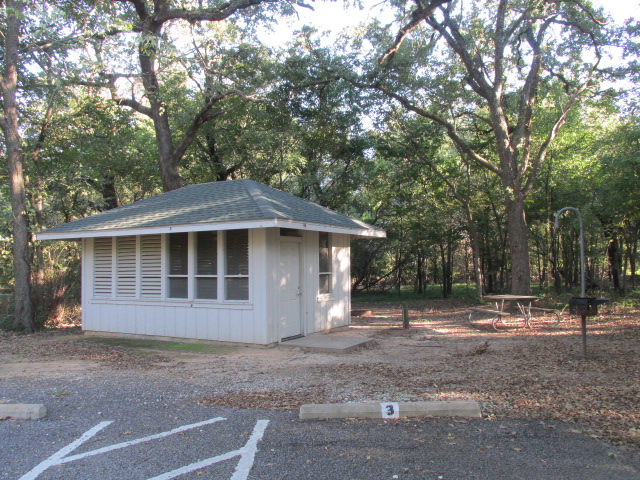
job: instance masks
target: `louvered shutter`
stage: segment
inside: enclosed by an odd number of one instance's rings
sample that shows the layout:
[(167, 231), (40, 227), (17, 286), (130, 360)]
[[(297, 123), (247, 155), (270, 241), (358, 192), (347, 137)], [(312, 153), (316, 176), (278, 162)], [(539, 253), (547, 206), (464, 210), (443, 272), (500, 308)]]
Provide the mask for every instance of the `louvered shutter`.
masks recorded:
[(141, 287), (140, 294), (141, 298), (161, 298), (161, 235), (145, 235), (140, 237), (140, 247)]
[(116, 293), (116, 297), (136, 297), (136, 236), (125, 236), (123, 237), (116, 237), (116, 280), (117, 284)]
[(112, 293), (112, 237), (94, 238), (94, 264), (93, 287), (94, 297), (110, 297)]

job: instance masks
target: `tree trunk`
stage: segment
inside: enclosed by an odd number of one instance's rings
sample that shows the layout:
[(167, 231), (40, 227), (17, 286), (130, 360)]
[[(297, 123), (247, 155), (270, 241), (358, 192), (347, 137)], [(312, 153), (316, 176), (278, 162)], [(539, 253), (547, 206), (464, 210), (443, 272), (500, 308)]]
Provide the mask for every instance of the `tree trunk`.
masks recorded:
[(637, 249), (638, 241), (634, 238), (630, 246), (631, 250), (630, 257), (629, 262), (630, 260), (631, 283), (631, 287), (635, 289), (636, 283), (636, 263)]
[(417, 269), (416, 276), (416, 282), (414, 290), (414, 293), (420, 294), (424, 293), (424, 280), (423, 263), (423, 259), (422, 255), (420, 251), (418, 251), (416, 265)]
[(483, 299), (483, 291), (484, 281), (481, 266), (481, 253), (479, 234), (474, 221), (470, 206), (468, 202), (463, 205), (465, 208), (465, 214), (467, 226), (467, 230), (470, 238), (470, 242), (472, 253), (474, 271), (476, 288), (476, 293), (479, 299)]
[(145, 93), (150, 105), (149, 115), (153, 121), (158, 150), (158, 163), (165, 192), (177, 189), (183, 186), (183, 180), (179, 174), (177, 161), (175, 157), (175, 150), (169, 121), (168, 110), (163, 104), (158, 80), (155, 69), (157, 35), (161, 32), (161, 25), (154, 25), (149, 32), (145, 32), (139, 46), (139, 59)]
[(18, 49), (20, 29), (20, 21), (24, 7), (24, 3), (6, 0), (6, 22), (4, 68), (1, 85), (4, 117), (0, 123), (4, 132), (7, 155), (7, 163), (12, 211), (14, 284), (14, 325), (30, 332), (34, 330), (34, 319), (31, 295), (31, 275), (29, 245), (31, 237), (29, 224), (24, 174), (24, 156), (18, 123), (17, 94)]
[(619, 241), (616, 234), (611, 231), (610, 240), (607, 248), (607, 252), (609, 261), (609, 267), (610, 277), (613, 284), (613, 288), (617, 291), (621, 290), (621, 280), (620, 282), (622, 267), (622, 255), (620, 251)]
[(511, 258), (511, 277), (510, 281), (512, 294), (523, 295), (531, 295), (530, 282), (530, 270), (528, 240), (528, 232), (524, 209), (524, 198), (514, 197), (506, 201), (509, 238), (509, 246)]
[(439, 245), (441, 261), (442, 275), (442, 298), (444, 299), (449, 298), (450, 291), (449, 290), (449, 278), (450, 274), (449, 270), (447, 250), (445, 245), (441, 242)]
[(104, 206), (101, 210), (108, 210), (113, 209), (118, 207), (118, 201), (117, 194), (115, 186), (115, 176), (112, 172), (107, 172), (103, 174), (103, 180), (101, 186), (101, 193), (103, 198)]

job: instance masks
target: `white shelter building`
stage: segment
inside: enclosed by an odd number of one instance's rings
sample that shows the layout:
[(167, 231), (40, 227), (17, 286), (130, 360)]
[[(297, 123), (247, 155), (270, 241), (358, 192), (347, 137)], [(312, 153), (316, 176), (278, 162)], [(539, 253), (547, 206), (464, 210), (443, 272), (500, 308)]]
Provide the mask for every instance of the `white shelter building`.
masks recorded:
[(350, 238), (355, 237), (385, 237), (383, 230), (251, 180), (235, 180), (192, 185), (45, 230), (37, 235), (37, 240), (82, 240), (82, 329), (95, 334), (131, 335), (170, 339), (198, 339), (251, 344), (272, 345), (286, 339), (346, 326), (350, 323)]

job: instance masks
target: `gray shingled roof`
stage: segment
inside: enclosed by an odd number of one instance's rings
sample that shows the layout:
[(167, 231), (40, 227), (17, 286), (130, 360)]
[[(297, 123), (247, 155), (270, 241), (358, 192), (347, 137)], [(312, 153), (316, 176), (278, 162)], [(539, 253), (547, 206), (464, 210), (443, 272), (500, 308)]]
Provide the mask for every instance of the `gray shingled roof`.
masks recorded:
[[(251, 180), (238, 180), (191, 185), (172, 191), (48, 229), (37, 235), (41, 239), (70, 238), (74, 234), (84, 237), (103, 234), (107, 231), (125, 231), (151, 229), (184, 225), (243, 223), (267, 220), (289, 222), (312, 224), (310, 229), (321, 230), (320, 226), (346, 229), (357, 235), (384, 236), (384, 231), (360, 221)], [(244, 228), (241, 224), (236, 228)]]

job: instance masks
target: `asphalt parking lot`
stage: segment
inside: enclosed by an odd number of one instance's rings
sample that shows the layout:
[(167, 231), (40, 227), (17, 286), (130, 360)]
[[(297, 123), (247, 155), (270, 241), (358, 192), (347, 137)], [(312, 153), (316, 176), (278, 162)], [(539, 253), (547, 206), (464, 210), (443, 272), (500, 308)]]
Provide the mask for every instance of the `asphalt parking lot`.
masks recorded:
[(103, 479), (148, 480), (152, 479), (195, 478), (243, 480), (250, 479), (453, 479), (640, 479), (640, 460), (638, 456), (584, 435), (577, 425), (534, 421), (475, 419), (431, 419), (299, 421), (296, 411), (241, 410), (199, 405), (196, 400), (200, 394), (198, 385), (187, 381), (166, 382), (140, 375), (130, 379), (99, 374), (94, 376), (72, 376), (54, 379), (14, 378), (0, 381), (0, 403), (44, 403), (49, 411), (45, 419), (32, 421), (5, 420), (0, 422), (0, 480)]

